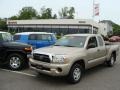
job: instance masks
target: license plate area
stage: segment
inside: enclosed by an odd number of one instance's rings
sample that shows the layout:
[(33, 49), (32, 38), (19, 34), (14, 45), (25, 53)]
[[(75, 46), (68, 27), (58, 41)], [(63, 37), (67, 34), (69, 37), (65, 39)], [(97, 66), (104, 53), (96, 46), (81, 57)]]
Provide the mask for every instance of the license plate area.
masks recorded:
[(36, 68), (39, 69), (43, 70), (43, 66), (41, 65), (37, 65)]
[(45, 67), (41, 65), (37, 65), (36, 68), (42, 70), (50, 71), (50, 68)]

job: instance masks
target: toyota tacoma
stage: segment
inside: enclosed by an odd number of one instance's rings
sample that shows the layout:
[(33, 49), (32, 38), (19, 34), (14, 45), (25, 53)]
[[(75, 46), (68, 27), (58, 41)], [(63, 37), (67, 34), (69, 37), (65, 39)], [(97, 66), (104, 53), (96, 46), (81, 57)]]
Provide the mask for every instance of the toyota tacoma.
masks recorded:
[(59, 39), (54, 46), (47, 47), (39, 49), (34, 50), (30, 59), (30, 64), (31, 68), (37, 71), (37, 72), (53, 76), (66, 76), (70, 83), (78, 83), (80, 80), (85, 70), (93, 67), (100, 64), (105, 63), (109, 66), (113, 66), (115, 62), (118, 55), (119, 50), (119, 46), (118, 45), (114, 45), (108, 44), (106, 45), (101, 35), (95, 34), (69, 34), (71, 35), (66, 35)]

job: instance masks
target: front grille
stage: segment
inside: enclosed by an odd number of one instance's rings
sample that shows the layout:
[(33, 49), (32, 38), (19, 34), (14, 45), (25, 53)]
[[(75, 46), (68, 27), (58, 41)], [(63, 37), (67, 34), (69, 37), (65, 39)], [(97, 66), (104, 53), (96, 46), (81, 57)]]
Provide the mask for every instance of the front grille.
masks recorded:
[(50, 59), (48, 55), (38, 54), (33, 54), (33, 58), (38, 61), (40, 61), (50, 63)]

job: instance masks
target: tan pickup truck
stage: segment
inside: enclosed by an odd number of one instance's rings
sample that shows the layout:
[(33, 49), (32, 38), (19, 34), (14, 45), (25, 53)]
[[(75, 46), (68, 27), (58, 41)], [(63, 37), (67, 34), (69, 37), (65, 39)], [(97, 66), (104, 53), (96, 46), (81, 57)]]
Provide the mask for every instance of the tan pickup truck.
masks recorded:
[(80, 80), (83, 74), (83, 71), (90, 68), (100, 64), (105, 63), (109, 66), (113, 66), (115, 62), (118, 55), (119, 50), (119, 46), (117, 45), (108, 45), (110, 44), (105, 45), (105, 43), (101, 35), (91, 34), (69, 34), (71, 35), (66, 35), (59, 39), (54, 46), (47, 47), (34, 50), (31, 58), (30, 59), (30, 64), (31, 68), (37, 71), (37, 72), (53, 76), (66, 76), (70, 83), (78, 83)]

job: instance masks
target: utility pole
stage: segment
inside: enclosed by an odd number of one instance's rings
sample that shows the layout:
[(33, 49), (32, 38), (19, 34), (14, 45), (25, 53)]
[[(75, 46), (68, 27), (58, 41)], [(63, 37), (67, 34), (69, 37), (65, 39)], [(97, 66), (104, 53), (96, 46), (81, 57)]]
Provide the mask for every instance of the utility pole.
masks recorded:
[(93, 17), (92, 15), (94, 21), (95, 12), (94, 8), (95, 2), (95, 0), (93, 0)]
[[(92, 16), (94, 22), (94, 20), (95, 11), (94, 10), (95, 0), (93, 0), (93, 15)], [(92, 25), (92, 35), (94, 32), (94, 25)]]

